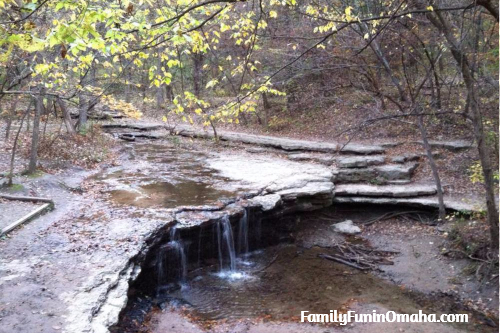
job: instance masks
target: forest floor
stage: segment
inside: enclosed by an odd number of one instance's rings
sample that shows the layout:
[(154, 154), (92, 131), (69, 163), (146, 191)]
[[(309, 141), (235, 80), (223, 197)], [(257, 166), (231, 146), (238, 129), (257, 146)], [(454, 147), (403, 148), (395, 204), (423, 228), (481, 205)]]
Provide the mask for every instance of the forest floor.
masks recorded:
[[(85, 288), (90, 274), (95, 278), (94, 287), (99, 288), (100, 280), (113, 276), (116, 262), (138, 250), (138, 241), (130, 235), (131, 220), (140, 219), (151, 222), (151, 218), (138, 216), (136, 209), (110, 205), (108, 196), (93, 185), (92, 175), (122, 163), (120, 142), (112, 140), (106, 144), (110, 152), (105, 160), (85, 165), (42, 159), (43, 172), (33, 176), (15, 176), (16, 188), (1, 190), (12, 194), (33, 195), (53, 198), (57, 208), (0, 239), (0, 251), (2, 255), (0, 269), (0, 332), (21, 332), (32, 331), (47, 332), (70, 331), (65, 326), (68, 321), (74, 320), (75, 313), (90, 306), (74, 288)], [(489, 282), (466, 273), (467, 267), (476, 263), (468, 259), (443, 257), (441, 248), (450, 246), (451, 241), (443, 234), (455, 224), (450, 222), (440, 226), (409, 226), (396, 221), (375, 223), (362, 232), (371, 242), (383, 248), (396, 248), (403, 254), (387, 272), (387, 278), (400, 285), (406, 285), (426, 293), (447, 292), (458, 293), (459, 298), (473, 308), (498, 317), (498, 279)], [(467, 174), (466, 162), (474, 158), (474, 152), (470, 150), (440, 159), (439, 164), (445, 175), (445, 182), (453, 183), (459, 193), (481, 192), (480, 186), (471, 184)], [(292, 323), (253, 323), (240, 323), (235, 326), (220, 326), (215, 331), (246, 332), (307, 332), (309, 326)], [(172, 332), (200, 332), (200, 328), (174, 312), (167, 322), (155, 323), (160, 330), (164, 328)], [(214, 146), (212, 142), (177, 138), (166, 143), (175, 147), (184, 146), (203, 151), (218, 150), (236, 151), (236, 147)], [(356, 331), (386, 332), (395, 328), (409, 332), (435, 332), (435, 326), (423, 330), (399, 324), (395, 326), (375, 325), (358, 325)], [(2, 173), (6, 172), (9, 160), (9, 146), (3, 141), (0, 150), (0, 164)], [(2, 219), (9, 219), (25, 210), (25, 205), (19, 205), (17, 210), (9, 202), (9, 213), (2, 213)], [(25, 155), (21, 154), (17, 161), (17, 171), (21, 171), (21, 165), (26, 163)], [(428, 177), (429, 171), (425, 166), (418, 172), (424, 177)], [(325, 328), (311, 327), (310, 332), (325, 332)], [(466, 218), (460, 223), (467, 224), (475, 223), (473, 218)], [(74, 297), (75, 308), (68, 313), (67, 305), (72, 303)], [(456, 332), (452, 329), (445, 327), (442, 331)], [(461, 176), (455, 181), (456, 174)]]

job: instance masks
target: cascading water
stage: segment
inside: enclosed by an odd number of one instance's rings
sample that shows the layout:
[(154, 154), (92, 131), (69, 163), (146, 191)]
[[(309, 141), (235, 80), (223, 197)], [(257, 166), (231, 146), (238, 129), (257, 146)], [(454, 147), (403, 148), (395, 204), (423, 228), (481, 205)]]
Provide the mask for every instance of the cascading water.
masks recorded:
[(242, 256), (247, 254), (249, 250), (248, 239), (248, 215), (246, 209), (244, 211), (244, 215), (240, 218), (239, 222), (238, 235), (238, 255)]
[(160, 247), (158, 254), (156, 269), (157, 267), (158, 285), (161, 288), (165, 284), (169, 282), (168, 280), (172, 277), (172, 274), (176, 275), (176, 280), (185, 281), (187, 276), (187, 258), (185, 246), (180, 237), (178, 230), (174, 226), (170, 231), (170, 241), (166, 244)]
[(181, 239), (176, 227), (174, 225), (170, 231), (170, 241), (169, 243), (176, 253), (179, 259), (180, 269), (179, 273), (181, 281), (185, 281), (187, 274), (187, 258), (184, 245)]
[(234, 238), (231, 224), (228, 216), (224, 216), (221, 220), (215, 224), (217, 240), (218, 251), (219, 267), (220, 272), (229, 269), (229, 271), (236, 271), (236, 254), (234, 242)]

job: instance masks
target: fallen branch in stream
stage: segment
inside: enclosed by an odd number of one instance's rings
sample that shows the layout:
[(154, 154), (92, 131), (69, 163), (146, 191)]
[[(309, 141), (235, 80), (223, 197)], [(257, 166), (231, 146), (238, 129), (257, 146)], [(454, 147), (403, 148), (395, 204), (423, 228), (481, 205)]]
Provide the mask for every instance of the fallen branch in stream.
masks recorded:
[(279, 254), (280, 253), (276, 254), (268, 264), (264, 267), (258, 270), (254, 271), (254, 273), (259, 273), (264, 271), (268, 268), (276, 261), (279, 256)]
[(395, 263), (387, 258), (387, 256), (392, 256), (400, 252), (394, 251), (378, 250), (360, 245), (343, 243), (344, 244), (336, 244), (332, 247), (340, 252), (336, 254), (328, 254), (322, 253), (317, 256), (319, 257), (337, 262), (360, 270), (379, 270), (378, 265), (392, 265)]
[(422, 218), (421, 214), (425, 214), (427, 212), (419, 211), (403, 211), (401, 212), (389, 212), (382, 215), (376, 218), (366, 221), (362, 222), (358, 222), (361, 224), (366, 225), (364, 226), (370, 225), (376, 222), (389, 219), (400, 216), (410, 218), (414, 220), (416, 220), (422, 223), (428, 224), (432, 222), (426, 221)]
[(336, 256), (333, 256), (325, 254), (318, 254), (318, 257), (334, 261), (360, 270), (364, 271), (372, 269), (372, 267), (368, 266), (362, 266), (343, 259)]

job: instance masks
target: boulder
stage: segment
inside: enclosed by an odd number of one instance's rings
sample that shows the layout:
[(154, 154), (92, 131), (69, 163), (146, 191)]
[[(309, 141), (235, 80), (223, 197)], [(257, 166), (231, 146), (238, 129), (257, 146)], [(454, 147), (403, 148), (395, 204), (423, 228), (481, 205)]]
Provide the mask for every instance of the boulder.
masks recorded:
[(346, 220), (346, 221), (338, 223), (332, 225), (333, 231), (337, 232), (350, 235), (357, 234), (361, 232), (361, 230), (358, 226), (354, 225), (352, 220)]

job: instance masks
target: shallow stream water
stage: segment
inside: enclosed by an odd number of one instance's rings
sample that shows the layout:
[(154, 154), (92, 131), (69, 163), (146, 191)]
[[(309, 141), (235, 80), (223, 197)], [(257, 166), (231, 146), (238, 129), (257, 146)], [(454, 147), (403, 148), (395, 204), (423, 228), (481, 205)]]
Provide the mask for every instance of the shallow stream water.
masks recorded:
[(207, 157), (203, 152), (191, 151), (166, 144), (145, 142), (126, 145), (124, 148), (122, 165), (109, 169), (95, 178), (106, 185), (113, 201), (118, 204), (135, 206), (143, 208), (152, 207), (172, 208), (187, 205), (203, 205), (234, 197), (244, 189), (232, 184), (230, 179), (220, 176), (217, 171), (210, 168), (204, 162)]

